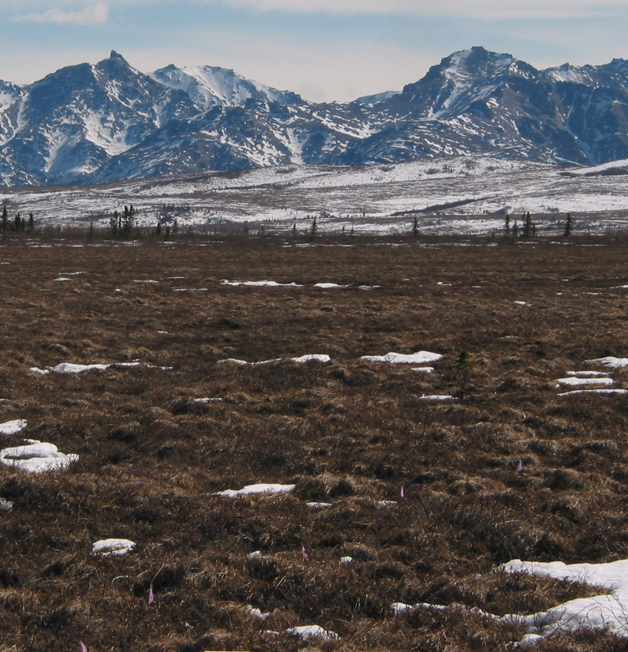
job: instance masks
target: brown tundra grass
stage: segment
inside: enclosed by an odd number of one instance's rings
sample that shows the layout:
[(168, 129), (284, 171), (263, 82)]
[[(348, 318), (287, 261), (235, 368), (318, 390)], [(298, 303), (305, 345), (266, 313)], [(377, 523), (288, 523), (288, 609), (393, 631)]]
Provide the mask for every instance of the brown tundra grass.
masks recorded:
[[(91, 652), (200, 652), (204, 650), (294, 651), (298, 649), (451, 652), (506, 650), (524, 634), (462, 607), (478, 607), (493, 614), (533, 613), (592, 592), (588, 587), (539, 578), (506, 575), (495, 568), (510, 559), (604, 562), (628, 557), (628, 400), (622, 396), (557, 397), (556, 380), (593, 358), (628, 355), (627, 249), (622, 245), (549, 244), (453, 246), (402, 241), (396, 246), (357, 239), (348, 247), (237, 238), (220, 243), (202, 239), (162, 244), (75, 246), (50, 242), (8, 243), (0, 249), (2, 324), (0, 359), (0, 422), (25, 418), (29, 425), (20, 435), (1, 436), (4, 448), (29, 438), (49, 442), (81, 458), (65, 472), (36, 475), (0, 466), (0, 497), (15, 504), (0, 516), (0, 651), (69, 652), (83, 641)], [(537, 647), (542, 652), (621, 651), (628, 644), (604, 632), (554, 635)], [(360, 356), (420, 350), (444, 354), (430, 375), (398, 365), (362, 361)], [(211, 494), (259, 482), (295, 483), (291, 494), (227, 499)], [(29, 370), (63, 363), (135, 362), (142, 365), (73, 374), (39, 374)], [(90, 552), (93, 541), (111, 537), (130, 538), (138, 547), (126, 557), (95, 558)], [(215, 364), (226, 357), (258, 361), (328, 353), (332, 363)], [(312, 623), (337, 633), (340, 639), (303, 641), (284, 633), (290, 627)], [(451, 604), (451, 609), (394, 616), (392, 602)], [(229, 287), (222, 280), (295, 282), (303, 287)], [(455, 402), (422, 401), (418, 396), (455, 394)], [(265, 621), (252, 616), (247, 605), (272, 614)], [(616, 371), (616, 387), (628, 387), (625, 372)], [(317, 282), (334, 282), (348, 287), (320, 290)], [(311, 501), (332, 503), (329, 508), (308, 508)]]

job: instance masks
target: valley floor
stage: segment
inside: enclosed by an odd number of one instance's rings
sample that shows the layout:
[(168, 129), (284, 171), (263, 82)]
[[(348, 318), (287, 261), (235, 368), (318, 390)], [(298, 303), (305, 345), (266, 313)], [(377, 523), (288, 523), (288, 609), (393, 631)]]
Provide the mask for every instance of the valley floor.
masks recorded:
[[(540, 574), (510, 573), (509, 560), (598, 564), (628, 559), (628, 395), (628, 328), (626, 247), (614, 243), (451, 246), (400, 241), (393, 247), (358, 237), (348, 246), (240, 238), (227, 241), (196, 240), (116, 246), (110, 243), (11, 241), (0, 249), (3, 326), (0, 359), (0, 651), (67, 652), (84, 643), (90, 652), (198, 652), (212, 650), (505, 651), (534, 631), (521, 619), (492, 616), (539, 614), (569, 601), (615, 590)], [(626, 632), (564, 628), (532, 641), (542, 651), (606, 652), (624, 650)]]

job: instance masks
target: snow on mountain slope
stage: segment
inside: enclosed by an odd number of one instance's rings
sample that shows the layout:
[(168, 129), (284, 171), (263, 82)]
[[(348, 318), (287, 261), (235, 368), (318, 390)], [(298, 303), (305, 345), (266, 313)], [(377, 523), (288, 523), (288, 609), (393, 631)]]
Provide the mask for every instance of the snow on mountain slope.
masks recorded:
[(287, 91), (280, 91), (251, 81), (237, 74), (233, 70), (210, 66), (178, 68), (174, 64), (150, 74), (152, 78), (167, 87), (184, 91), (192, 100), (195, 104), (205, 111), (215, 106), (244, 106), (247, 100), (252, 99), (258, 101), (270, 101), (282, 103), (305, 103), (298, 95)]
[(61, 69), (26, 88), (0, 82), (0, 183), (64, 184), (106, 182), (209, 170), (245, 169), (286, 164), (349, 165), (389, 164), (464, 155), (490, 155), (505, 159), (591, 166), (628, 157), (628, 62), (617, 59), (603, 66), (561, 66), (541, 71), (511, 56), (475, 47), (446, 57), (417, 82), (408, 85), (399, 93), (386, 92), (347, 103), (314, 104), (286, 91), (279, 91), (246, 79), (231, 70), (207, 66), (180, 69), (172, 65), (147, 75), (137, 71), (117, 53), (94, 65), (84, 64)]

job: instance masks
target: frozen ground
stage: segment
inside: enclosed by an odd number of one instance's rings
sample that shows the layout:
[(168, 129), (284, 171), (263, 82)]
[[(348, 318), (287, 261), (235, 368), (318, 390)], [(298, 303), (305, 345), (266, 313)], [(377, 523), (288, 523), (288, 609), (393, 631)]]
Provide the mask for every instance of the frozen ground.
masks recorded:
[(539, 234), (560, 234), (564, 229), (565, 213), (570, 212), (575, 220), (575, 233), (594, 233), (627, 228), (628, 212), (625, 200), (625, 175), (613, 170), (624, 170), (625, 160), (597, 168), (564, 168), (554, 165), (507, 161), (489, 157), (456, 157), (441, 160), (355, 168), (323, 166), (284, 166), (242, 171), (217, 172), (130, 182), (103, 186), (7, 189), (0, 190), (0, 202), (9, 206), (10, 212), (33, 213), (38, 224), (72, 224), (86, 227), (92, 221), (98, 226), (106, 226), (113, 211), (132, 203), (138, 210), (138, 223), (153, 227), (158, 220), (173, 224), (176, 218), (180, 230), (193, 226), (209, 232), (241, 231), (247, 222), (252, 229), (306, 231), (316, 215), (318, 232), (356, 232), (398, 233), (411, 229), (416, 215), (419, 232), (426, 234), (456, 233), (467, 234), (502, 232), (506, 210), (520, 221), (524, 210), (532, 213)]

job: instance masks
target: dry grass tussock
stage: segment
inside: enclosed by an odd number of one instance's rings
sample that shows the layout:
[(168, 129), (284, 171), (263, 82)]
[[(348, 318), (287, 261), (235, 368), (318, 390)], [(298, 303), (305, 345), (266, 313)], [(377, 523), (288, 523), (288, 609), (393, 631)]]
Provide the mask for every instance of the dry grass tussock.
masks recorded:
[[(0, 422), (25, 418), (29, 426), (19, 434), (0, 435), (4, 448), (29, 438), (49, 442), (81, 458), (65, 472), (36, 475), (0, 466), (0, 498), (14, 503), (11, 511), (0, 511), (0, 651), (67, 652), (84, 640), (90, 651), (195, 652), (214, 649), (432, 652), (504, 650), (523, 633), (469, 610), (474, 607), (496, 614), (534, 613), (593, 591), (585, 586), (496, 572), (495, 567), (511, 558), (598, 562), (628, 558), (628, 397), (587, 394), (559, 397), (555, 381), (571, 370), (598, 369), (585, 360), (628, 353), (625, 248), (619, 245), (423, 246), (417, 242), (395, 247), (354, 240), (351, 246), (284, 246), (278, 242), (208, 243), (192, 240), (186, 243), (33, 248), (10, 245), (1, 249), (3, 329), (0, 351)], [(538, 646), (540, 652), (619, 652), (627, 644), (604, 632), (555, 635)], [(421, 350), (443, 354), (431, 375), (402, 365), (363, 361), (360, 356)], [(260, 482), (295, 484), (294, 492), (270, 496), (217, 497), (214, 493)], [(92, 542), (111, 537), (129, 538), (138, 545), (127, 557), (93, 557)], [(33, 373), (63, 363), (133, 363), (75, 374)], [(341, 638), (301, 640), (286, 633), (289, 628), (313, 623), (336, 633)], [(216, 364), (226, 357), (255, 362), (329, 353), (331, 363), (279, 361), (261, 365)], [(394, 616), (392, 602), (452, 605), (447, 611), (425, 610)], [(295, 282), (302, 287), (223, 286), (222, 280)], [(614, 388), (628, 387), (627, 371), (613, 371)], [(454, 395), (456, 401), (421, 400), (435, 394)], [(348, 288), (319, 289), (318, 282), (335, 282)], [(270, 615), (261, 620), (249, 608)]]

